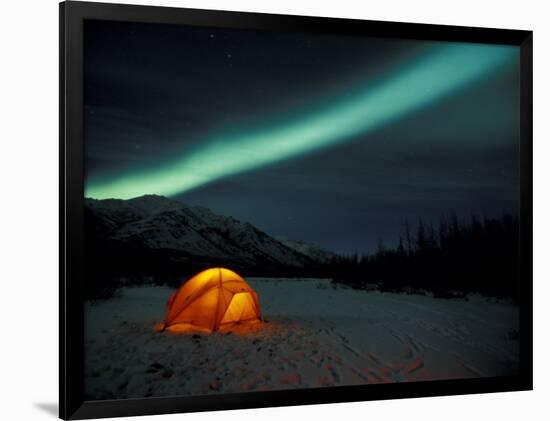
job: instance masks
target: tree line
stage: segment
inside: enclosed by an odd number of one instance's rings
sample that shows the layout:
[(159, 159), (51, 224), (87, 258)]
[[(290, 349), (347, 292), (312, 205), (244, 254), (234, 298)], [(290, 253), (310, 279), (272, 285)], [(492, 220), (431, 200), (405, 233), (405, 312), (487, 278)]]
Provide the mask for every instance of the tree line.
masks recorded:
[(401, 292), (406, 291), (413, 292), (430, 291), (437, 297), (454, 297), (474, 293), (517, 300), (519, 295), (519, 221), (517, 216), (506, 214), (498, 218), (479, 217), (473, 215), (468, 219), (461, 221), (455, 213), (440, 217), (439, 225), (435, 226), (420, 219), (413, 229), (408, 221), (404, 222), (397, 246), (386, 248), (380, 239), (376, 252), (364, 255), (336, 256), (328, 265), (327, 269), (334, 282), (360, 289), (376, 288), (385, 291)]

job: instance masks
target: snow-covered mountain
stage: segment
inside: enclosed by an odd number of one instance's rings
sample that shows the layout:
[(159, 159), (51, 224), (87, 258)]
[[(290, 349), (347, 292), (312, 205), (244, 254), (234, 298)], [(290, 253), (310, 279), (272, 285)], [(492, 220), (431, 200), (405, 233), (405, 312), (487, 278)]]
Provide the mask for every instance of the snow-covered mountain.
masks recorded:
[(129, 247), (135, 250), (149, 250), (157, 256), (165, 252), (173, 259), (184, 262), (211, 262), (222, 263), (226, 261), (242, 267), (254, 267), (261, 266), (307, 268), (320, 261), (309, 249), (295, 247), (277, 240), (248, 223), (241, 222), (233, 218), (218, 215), (205, 208), (188, 206), (180, 202), (161, 196), (148, 195), (128, 200), (112, 199), (104, 200), (86, 199), (88, 227), (93, 230), (93, 235), (109, 242)]
[(309, 257), (313, 260), (321, 263), (326, 262), (337, 256), (336, 254), (330, 251), (326, 250), (322, 248), (317, 245), (297, 240), (293, 240), (282, 237), (276, 237), (276, 239), (286, 246), (295, 250)]

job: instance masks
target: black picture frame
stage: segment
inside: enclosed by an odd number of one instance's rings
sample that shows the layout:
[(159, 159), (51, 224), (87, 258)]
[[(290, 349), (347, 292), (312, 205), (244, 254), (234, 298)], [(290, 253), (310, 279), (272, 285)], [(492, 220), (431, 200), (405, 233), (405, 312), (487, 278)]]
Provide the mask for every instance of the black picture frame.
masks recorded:
[[(495, 29), (296, 16), (96, 3), (70, 1), (59, 4), (60, 45), (60, 91), (59, 127), (60, 139), (60, 251), (60, 341), (59, 416), (63, 419), (80, 419), (260, 407), (466, 394), (532, 390), (532, 288), (533, 284), (532, 245), (532, 31)], [(162, 23), (231, 28), (309, 32), (366, 36), (504, 44), (521, 46), (520, 78), (521, 132), (520, 157), (521, 188), (520, 203), (520, 365), (519, 376), (486, 378), (338, 387), (182, 397), (177, 396), (119, 400), (84, 401), (84, 312), (83, 277), (85, 252), (83, 238), (84, 197), (83, 190), (84, 144), (83, 87), (83, 23), (87, 19), (134, 22)]]

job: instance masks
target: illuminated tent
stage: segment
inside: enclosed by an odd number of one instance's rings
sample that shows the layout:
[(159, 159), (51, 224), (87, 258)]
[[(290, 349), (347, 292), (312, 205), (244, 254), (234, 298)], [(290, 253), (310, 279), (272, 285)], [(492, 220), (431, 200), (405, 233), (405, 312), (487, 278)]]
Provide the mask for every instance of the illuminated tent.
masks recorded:
[(169, 299), (166, 321), (160, 330), (183, 331), (195, 328), (203, 329), (212, 332), (239, 322), (259, 320), (261, 316), (259, 302), (257, 293), (247, 284), (245, 280), (233, 271), (223, 268), (211, 268), (197, 274), (184, 283)]

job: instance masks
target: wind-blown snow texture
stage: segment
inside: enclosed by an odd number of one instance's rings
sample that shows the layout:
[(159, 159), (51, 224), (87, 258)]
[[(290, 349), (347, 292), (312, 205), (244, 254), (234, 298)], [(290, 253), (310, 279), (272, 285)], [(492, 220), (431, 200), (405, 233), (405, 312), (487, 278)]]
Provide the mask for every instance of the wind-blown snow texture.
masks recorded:
[(238, 333), (203, 335), (156, 333), (153, 326), (164, 318), (166, 301), (173, 290), (166, 287), (139, 287), (123, 289), (119, 296), (98, 304), (87, 304), (85, 394), (87, 399), (102, 399), (203, 394), (347, 385), (514, 375), (518, 368), (518, 308), (510, 304), (489, 301), (480, 297), (471, 297), (468, 301), (431, 298), (427, 296), (360, 291), (334, 287), (326, 280), (294, 280), (253, 278), (248, 280), (258, 293), (266, 322), (255, 331), (242, 335)]

